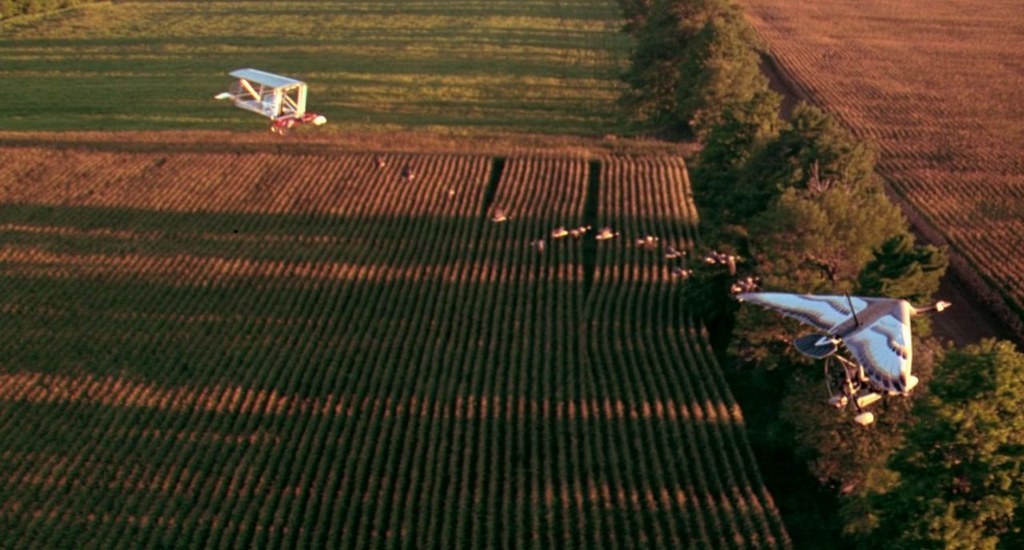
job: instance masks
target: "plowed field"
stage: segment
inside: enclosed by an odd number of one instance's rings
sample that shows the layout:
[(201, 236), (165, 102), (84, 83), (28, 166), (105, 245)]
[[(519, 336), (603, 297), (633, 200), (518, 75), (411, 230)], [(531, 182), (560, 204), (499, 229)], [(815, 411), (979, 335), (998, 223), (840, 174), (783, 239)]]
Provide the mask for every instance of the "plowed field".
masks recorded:
[[(650, 233), (683, 250), (692, 249), (696, 219), (684, 165), (674, 156), (485, 155), (380, 153), (312, 148), (303, 152), (187, 150), (130, 153), (78, 143), (62, 147), (23, 144), (0, 149), (0, 522), (5, 544), (26, 548), (67, 544), (145, 547), (429, 547), (789, 546), (788, 537), (748, 447), (742, 417), (700, 328), (687, 315), (670, 268), (686, 261), (636, 247), (633, 239)], [(587, 236), (553, 239), (551, 230), (593, 225)], [(593, 232), (607, 224), (620, 235), (598, 242)], [(496, 207), (508, 213), (504, 224), (489, 220)], [(544, 237), (543, 254), (530, 245)]]
[(950, 2), (868, 0), (855, 3), (831, 0), (809, 4), (792, 0), (741, 0), (753, 25), (766, 42), (782, 70), (802, 95), (838, 115), (849, 128), (880, 146), (879, 169), (898, 196), (908, 204), (915, 223), (933, 240), (949, 243), (955, 253), (953, 265), (961, 277), (1021, 335), (1024, 331), (1024, 253), (1024, 132), (1024, 11), (1018, 1)]

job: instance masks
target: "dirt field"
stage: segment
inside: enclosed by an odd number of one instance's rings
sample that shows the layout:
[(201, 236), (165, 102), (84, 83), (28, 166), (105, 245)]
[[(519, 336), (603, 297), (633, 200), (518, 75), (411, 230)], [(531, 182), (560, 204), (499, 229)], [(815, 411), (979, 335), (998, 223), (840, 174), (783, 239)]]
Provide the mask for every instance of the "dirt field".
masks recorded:
[[(402, 135), (280, 141), (271, 135), (185, 134), (17, 136), (0, 149), (0, 437), (0, 522), (6, 544), (28, 548), (80, 544), (185, 547), (606, 547), (629, 541), (660, 547), (789, 547), (789, 537), (754, 460), (741, 412), (709, 347), (707, 334), (689, 320), (676, 273), (688, 260), (635, 246), (636, 237), (652, 234), (680, 250), (694, 251), (697, 221), (683, 160), (676, 154), (655, 154), (649, 144), (560, 138), (541, 154), (536, 141), (488, 142), (499, 155), (470, 154), (476, 141), (431, 141)], [(595, 228), (580, 238), (551, 236), (558, 226)], [(621, 235), (599, 241), (595, 233), (607, 223)], [(508, 214), (504, 223), (492, 221), (498, 206)]]
[(411, 131), (325, 133), (312, 129), (308, 131), (298, 131), (283, 137), (267, 132), (181, 131), (61, 132), (0, 132), (0, 148), (34, 147), (94, 151), (152, 152), (276, 152), (322, 154), (345, 149), (374, 152), (477, 154), (495, 156), (519, 154), (598, 156), (605, 154), (636, 155), (666, 155), (689, 156), (693, 151), (693, 144), (668, 142), (652, 139), (559, 135), (513, 134), (501, 133), (476, 135), (470, 138), (445, 132)]
[(878, 145), (880, 171), (924, 238), (952, 246), (953, 266), (965, 286), (1020, 337), (1024, 332), (1021, 314), (1024, 297), (1024, 127), (1024, 14), (1018, 1), (1004, 0), (983, 3), (914, 1), (897, 3), (880, 0), (852, 3), (830, 0), (809, 4), (792, 0), (741, 0), (751, 22), (768, 45), (777, 64), (795, 92), (838, 115), (854, 132)]

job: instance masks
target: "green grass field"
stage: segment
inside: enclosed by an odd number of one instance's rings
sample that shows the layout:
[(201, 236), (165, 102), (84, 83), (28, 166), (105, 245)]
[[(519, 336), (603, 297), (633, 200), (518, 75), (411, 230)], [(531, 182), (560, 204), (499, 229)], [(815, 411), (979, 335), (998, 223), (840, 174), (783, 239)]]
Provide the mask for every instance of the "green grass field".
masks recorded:
[(621, 20), (614, 0), (478, 0), (463, 2), (444, 0), (387, 0), (378, 2), (356, 1), (147, 1), (104, 3), (64, 12), (0, 23), (0, 94), (9, 99), (0, 106), (0, 130), (259, 129), (266, 121), (211, 98), (230, 84), (230, 70), (251, 66), (305, 80), (310, 84), (309, 109), (327, 115), (329, 131), (427, 129), (463, 134), (479, 132), (530, 132), (584, 134), (613, 133), (624, 129), (614, 104), (623, 84), (616, 79), (628, 53), (630, 39), (618, 30)]

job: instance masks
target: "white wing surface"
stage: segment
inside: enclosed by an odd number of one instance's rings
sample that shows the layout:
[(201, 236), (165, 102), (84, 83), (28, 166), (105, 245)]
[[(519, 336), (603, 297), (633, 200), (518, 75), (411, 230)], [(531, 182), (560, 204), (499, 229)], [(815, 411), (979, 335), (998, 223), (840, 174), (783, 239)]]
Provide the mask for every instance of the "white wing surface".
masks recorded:
[(910, 390), (908, 382), (911, 377), (912, 353), (912, 343), (909, 305), (904, 302), (896, 302), (890, 313), (880, 316), (873, 322), (843, 337), (843, 343), (865, 371), (872, 383), (887, 391), (905, 394)]
[(776, 311), (809, 325), (824, 331), (828, 331), (852, 317), (854, 311), (849, 308), (851, 302), (858, 313), (868, 307), (868, 302), (861, 298), (830, 295), (805, 295), (785, 293), (762, 292), (764, 293), (742, 293), (736, 296), (740, 301), (753, 303)]

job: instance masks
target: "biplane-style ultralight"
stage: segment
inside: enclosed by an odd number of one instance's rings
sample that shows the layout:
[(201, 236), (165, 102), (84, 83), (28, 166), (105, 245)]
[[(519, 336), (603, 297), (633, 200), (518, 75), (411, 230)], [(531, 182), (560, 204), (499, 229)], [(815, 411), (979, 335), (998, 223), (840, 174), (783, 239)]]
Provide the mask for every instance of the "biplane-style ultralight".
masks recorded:
[(229, 91), (218, 94), (215, 99), (231, 99), (236, 106), (270, 118), (272, 122), (271, 131), (282, 134), (297, 124), (310, 123), (318, 126), (326, 123), (326, 118), (321, 115), (306, 112), (307, 84), (295, 79), (249, 68), (235, 70), (229, 74), (238, 80), (230, 86)]

